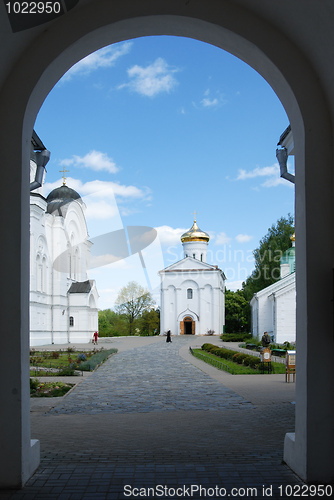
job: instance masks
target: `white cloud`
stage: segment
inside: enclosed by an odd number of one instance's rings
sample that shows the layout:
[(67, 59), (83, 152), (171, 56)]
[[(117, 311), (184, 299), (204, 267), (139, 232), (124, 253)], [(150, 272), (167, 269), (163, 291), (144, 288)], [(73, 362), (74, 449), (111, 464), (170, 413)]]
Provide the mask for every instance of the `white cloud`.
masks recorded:
[(200, 102), (201, 106), (205, 108), (215, 108), (225, 104), (227, 102), (219, 92), (215, 92), (215, 97), (211, 97), (210, 94), (211, 93), (210, 89), (208, 89), (204, 92), (204, 96), (203, 98)]
[(218, 106), (219, 102), (220, 101), (216, 98), (210, 98), (206, 97), (202, 99), (201, 103), (203, 106), (204, 107), (213, 107)]
[(113, 66), (120, 57), (129, 53), (129, 52), (133, 43), (128, 41), (103, 48), (89, 55), (80, 61), (71, 68), (63, 77), (61, 81), (69, 81), (73, 77), (77, 75), (87, 75), (96, 70), (100, 68), (104, 68)]
[(180, 243), (180, 239), (182, 234), (183, 234), (188, 230), (184, 228), (173, 228), (169, 226), (163, 225), (165, 226), (155, 227), (156, 231), (157, 229), (159, 239), (161, 244), (164, 245), (176, 245)]
[[(68, 177), (66, 180), (66, 185), (78, 192), (82, 198), (86, 206), (86, 215), (87, 221), (94, 221), (94, 223), (90, 228), (89, 232), (94, 235), (100, 233), (101, 234), (106, 231), (107, 226), (109, 230), (118, 229), (123, 225), (119, 214), (125, 215), (139, 210), (131, 207), (134, 202), (143, 202), (150, 198), (151, 194), (148, 188), (141, 189), (135, 186), (129, 185), (130, 186), (119, 184), (114, 182), (102, 181), (97, 180), (84, 183), (81, 180)], [(44, 196), (54, 189), (62, 186), (62, 180), (51, 183), (45, 183), (43, 187)], [(129, 204), (131, 208), (127, 208)]]
[(132, 185), (123, 185), (115, 182), (95, 180), (96, 181), (90, 181), (82, 185), (81, 192), (86, 195), (93, 194), (97, 197), (104, 198), (108, 196), (109, 194), (117, 197), (128, 198), (140, 198), (145, 199), (150, 192), (148, 188), (144, 190)]
[(119, 169), (113, 160), (105, 153), (93, 150), (82, 157), (73, 154), (72, 158), (62, 160), (59, 164), (66, 167), (72, 165), (80, 168), (82, 167), (94, 170), (95, 171), (102, 171), (104, 170), (110, 173), (116, 173)]
[(293, 188), (294, 184), (279, 176), (277, 177), (278, 176), (270, 178), (260, 185), (263, 187), (275, 187), (279, 185), (288, 185)]
[(238, 234), (235, 238), (238, 243), (246, 243), (252, 240), (253, 238), (253, 236), (245, 234)]
[(215, 244), (218, 245), (224, 245), (230, 243), (232, 238), (227, 236), (226, 233), (222, 232), (220, 233), (218, 233), (215, 240)]
[(128, 69), (127, 73), (131, 81), (121, 85), (117, 88), (127, 88), (144, 96), (153, 97), (163, 92), (169, 93), (178, 83), (173, 74), (179, 70), (174, 68), (174, 69), (169, 66), (165, 60), (161, 58), (157, 58), (155, 62), (145, 67), (136, 65)]
[(86, 217), (88, 219), (99, 219), (99, 220), (112, 218), (118, 215), (118, 208), (104, 200), (99, 201), (91, 201), (87, 204)]
[(263, 167), (256, 167), (256, 168), (252, 170), (247, 172), (247, 171), (243, 169), (239, 169), (239, 173), (237, 179), (238, 180), (243, 180), (251, 178), (262, 177), (277, 177), (278, 174), (279, 176), (279, 168), (278, 164), (274, 164), (273, 166)]
[[(131, 185), (127, 186), (115, 182), (95, 180), (84, 183), (80, 180), (69, 177), (65, 179), (67, 185), (78, 192), (82, 196), (94, 195), (97, 198), (106, 198), (116, 196), (129, 199), (129, 198), (146, 199), (150, 192), (148, 188), (141, 189)], [(45, 183), (43, 191), (47, 194), (51, 190), (61, 186), (63, 180), (59, 180), (52, 183)]]
[(261, 186), (267, 188), (271, 187), (275, 187), (279, 185), (288, 185), (293, 188), (293, 184), (286, 180), (280, 177), (280, 169), (278, 163), (273, 164), (275, 165), (264, 167), (257, 167), (252, 170), (248, 171), (244, 169), (239, 169), (239, 173), (236, 180), (243, 180), (259, 178), (263, 178), (268, 177), (265, 181), (261, 183)]

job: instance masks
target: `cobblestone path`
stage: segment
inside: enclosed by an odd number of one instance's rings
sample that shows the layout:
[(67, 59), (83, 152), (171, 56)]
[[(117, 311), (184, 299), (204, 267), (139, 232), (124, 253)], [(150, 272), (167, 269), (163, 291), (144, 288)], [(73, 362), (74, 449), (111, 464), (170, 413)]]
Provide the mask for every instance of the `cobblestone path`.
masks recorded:
[[(224, 381), (208, 375), (185, 359), (178, 352), (195, 341), (187, 338), (173, 338), (171, 345), (159, 338), (147, 342), (138, 338), (139, 346), (133, 340), (119, 341), (120, 351), (84, 380), (65, 397), (34, 407), (32, 414), (32, 437), (41, 440), (41, 463), (38, 470), (21, 491), (0, 491), (0, 500), (120, 500), (144, 497), (167, 499), (174, 498), (211, 498), (215, 500), (221, 497), (282, 499), (281, 491), (282, 485), (303, 484), (282, 462), (284, 434), (294, 430), (294, 408), (289, 397), (282, 397), (283, 382), (275, 378), (252, 375), (247, 379), (253, 390), (247, 392), (245, 383), (226, 374), (225, 381), (246, 397), (224, 386)], [(191, 487), (204, 489), (202, 493), (188, 494)], [(162, 496), (156, 487), (168, 488)], [(200, 345), (204, 339), (198, 339)]]
[(172, 343), (160, 342), (126, 351), (114, 355), (94, 373), (79, 385), (75, 390), (62, 400), (51, 412), (59, 414), (79, 413), (84, 414), (96, 414), (105, 412), (118, 413), (149, 412), (157, 412), (175, 410), (209, 410), (240, 409), (252, 407), (251, 403), (211, 378), (178, 355), (179, 348), (184, 345), (187, 339), (174, 339)]

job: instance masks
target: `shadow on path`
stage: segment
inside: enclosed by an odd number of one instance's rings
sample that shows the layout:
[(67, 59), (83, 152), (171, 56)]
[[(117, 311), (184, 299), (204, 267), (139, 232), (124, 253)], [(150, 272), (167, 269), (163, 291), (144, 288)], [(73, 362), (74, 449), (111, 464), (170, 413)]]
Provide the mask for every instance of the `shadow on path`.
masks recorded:
[[(203, 344), (203, 338), (173, 338), (172, 344), (166, 344), (165, 338), (129, 340), (121, 339), (112, 343), (120, 351), (64, 398), (50, 401), (49, 406), (32, 404), (32, 437), (41, 441), (41, 467), (21, 492), (0, 492), (0, 498), (59, 499), (109, 499), (147, 497), (160, 498), (203, 498), (205, 491), (195, 490), (200, 486), (206, 489), (206, 497), (223, 498), (222, 493), (233, 495), (232, 488), (243, 488), (236, 497), (283, 498), (279, 485), (302, 484), (282, 462), (284, 434), (294, 430), (293, 385), (283, 383), (283, 376), (234, 376), (219, 371), (188, 355), (189, 344)], [(167, 486), (168, 490), (157, 490), (158, 486)], [(212, 338), (214, 343), (220, 343), (219, 338)], [(263, 487), (270, 489), (263, 496)]]

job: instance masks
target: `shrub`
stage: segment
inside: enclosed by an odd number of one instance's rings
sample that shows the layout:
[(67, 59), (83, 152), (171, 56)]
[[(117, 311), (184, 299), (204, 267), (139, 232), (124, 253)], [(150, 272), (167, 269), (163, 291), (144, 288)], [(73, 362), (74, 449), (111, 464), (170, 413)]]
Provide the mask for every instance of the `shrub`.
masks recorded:
[(216, 355), (216, 356), (220, 356), (221, 349), (218, 347), (214, 348), (211, 348), (209, 352)]
[(250, 355), (246, 355), (243, 361), (243, 363), (245, 366), (249, 366), (251, 361), (252, 356)]
[(252, 335), (248, 333), (224, 333), (226, 334), (222, 334), (220, 338), (224, 341), (227, 342), (238, 342), (249, 341), (252, 339)]
[(37, 378), (30, 378), (30, 394), (31, 394), (35, 393), (39, 385), (39, 382)]
[(57, 376), (74, 376), (75, 374), (73, 366), (67, 366), (69, 367), (65, 367), (57, 373)]
[(212, 352), (216, 350), (217, 348), (218, 350), (218, 347), (214, 345), (212, 345), (208, 347), (207, 350), (208, 352)]
[(246, 358), (247, 354), (242, 353), (238, 353), (233, 356), (233, 360), (237, 362), (239, 364), (243, 364), (244, 359)]
[(79, 369), (83, 371), (92, 371), (99, 365), (105, 361), (112, 354), (117, 352), (117, 349), (111, 349), (107, 350), (102, 350), (93, 355), (88, 361), (81, 362), (79, 365)]
[(77, 362), (80, 363), (82, 361), (86, 361), (87, 359), (86, 355), (83, 353), (79, 353), (81, 354), (78, 354), (77, 358)]
[(252, 368), (256, 369), (258, 368), (260, 363), (261, 363), (261, 359), (258, 357), (254, 356), (250, 356), (251, 358), (249, 365)]
[(236, 352), (228, 349), (224, 349), (224, 355), (225, 359), (232, 360), (233, 356), (235, 353)]
[(51, 354), (52, 358), (54, 359), (58, 359), (60, 355), (59, 352), (55, 351), (54, 350)]
[(254, 369), (258, 368), (261, 361), (259, 357), (246, 354), (246, 353), (239, 352), (229, 349), (223, 348), (219, 348), (211, 344), (206, 343), (202, 345), (202, 350), (204, 350), (222, 358), (232, 361), (239, 364), (243, 364), (250, 367)]
[(234, 351), (230, 351), (230, 350), (224, 348), (220, 348), (219, 351), (219, 357), (223, 358), (224, 359), (231, 359), (233, 354), (234, 354)]

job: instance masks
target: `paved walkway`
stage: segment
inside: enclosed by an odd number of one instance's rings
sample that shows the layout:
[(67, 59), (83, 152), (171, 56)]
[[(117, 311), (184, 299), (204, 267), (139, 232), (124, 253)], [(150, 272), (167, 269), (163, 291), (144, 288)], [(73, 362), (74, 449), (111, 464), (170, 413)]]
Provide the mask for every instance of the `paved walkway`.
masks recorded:
[[(0, 492), (0, 499), (61, 500), (139, 498), (206, 498), (221, 498), (229, 495), (238, 498), (287, 498), (278, 486), (301, 484), (297, 477), (282, 463), (284, 433), (294, 431), (294, 384), (285, 384), (283, 375), (266, 375), (234, 376), (218, 370), (189, 355), (189, 345), (200, 345), (209, 339), (200, 337), (174, 337), (172, 344), (166, 344), (164, 337), (149, 338), (121, 338), (105, 344), (106, 348), (117, 347), (120, 351), (90, 376), (82, 378), (76, 388), (63, 398), (32, 399), (32, 437), (41, 441), (41, 467), (23, 490), (15, 492)], [(210, 337), (210, 342), (222, 344), (218, 337)], [(138, 491), (132, 488), (147, 488)], [(75, 346), (82, 349), (88, 346)]]

